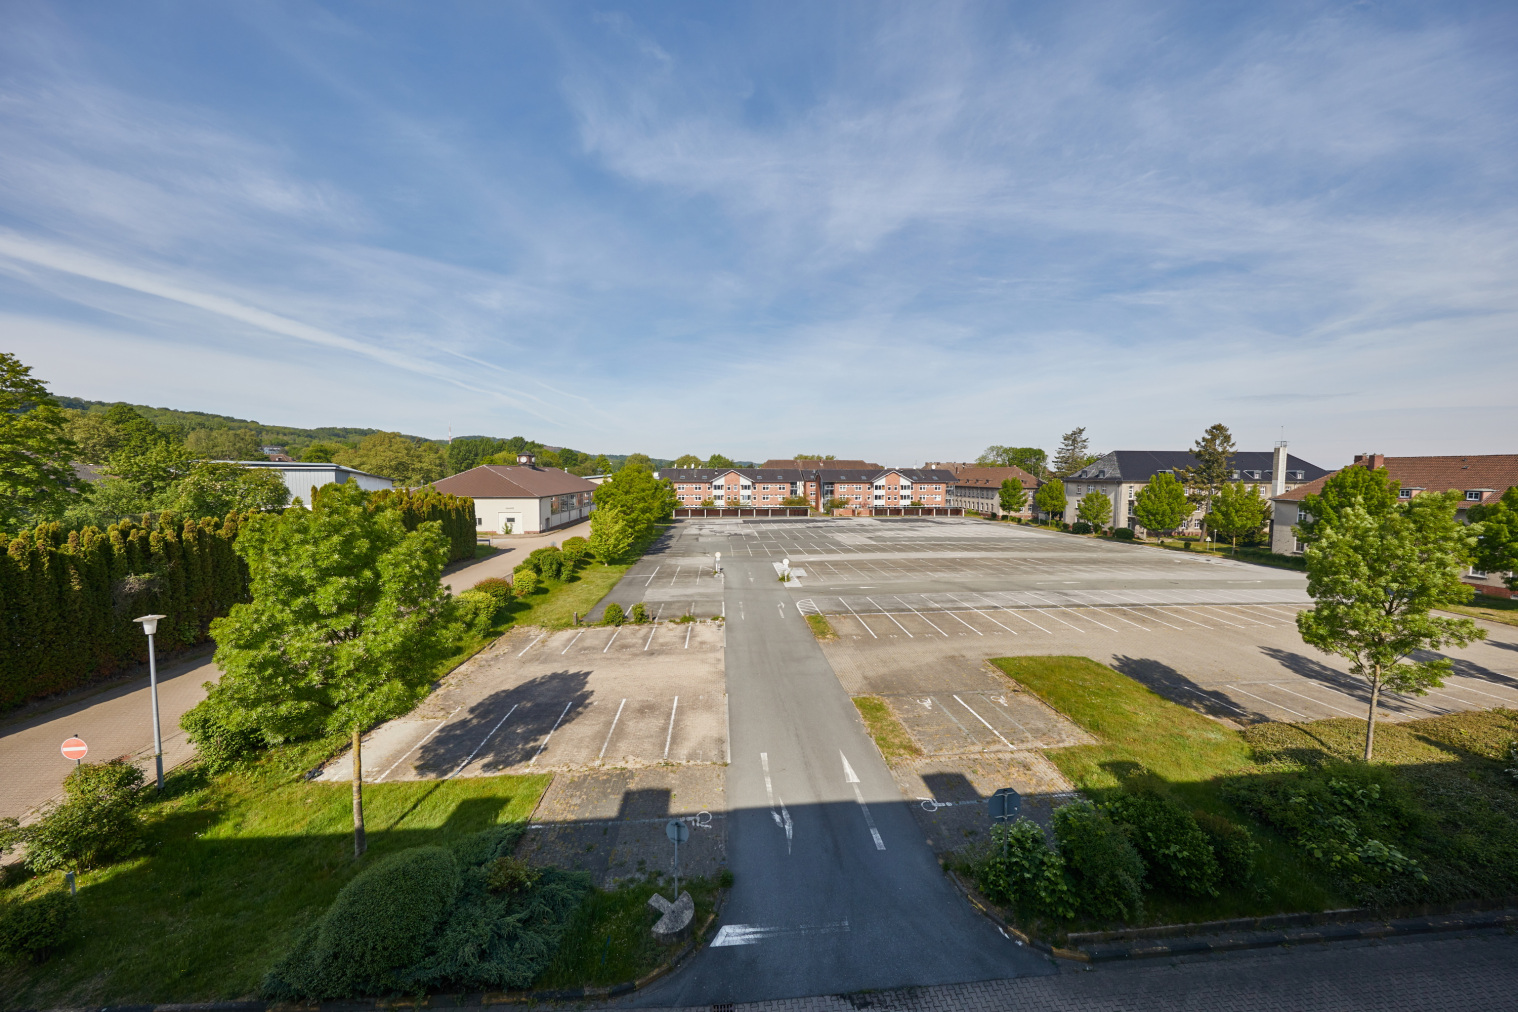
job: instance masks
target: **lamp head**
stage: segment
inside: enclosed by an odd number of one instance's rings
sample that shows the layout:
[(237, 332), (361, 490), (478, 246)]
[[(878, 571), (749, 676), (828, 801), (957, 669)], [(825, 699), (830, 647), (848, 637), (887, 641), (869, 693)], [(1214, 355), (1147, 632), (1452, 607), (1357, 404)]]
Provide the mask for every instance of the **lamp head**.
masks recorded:
[(134, 621), (142, 625), (145, 634), (151, 636), (155, 634), (157, 625), (159, 620), (166, 618), (166, 615), (155, 614), (138, 617)]

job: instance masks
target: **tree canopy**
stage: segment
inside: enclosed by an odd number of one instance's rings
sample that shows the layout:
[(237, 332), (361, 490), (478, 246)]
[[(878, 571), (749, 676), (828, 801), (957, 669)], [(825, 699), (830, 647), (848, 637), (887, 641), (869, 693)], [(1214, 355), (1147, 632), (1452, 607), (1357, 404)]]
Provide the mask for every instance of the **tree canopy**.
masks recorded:
[(1371, 470), (1357, 465), (1342, 469), (1328, 478), (1318, 493), (1305, 496), (1299, 506), (1300, 515), (1297, 528), (1303, 541), (1309, 541), (1319, 536), (1324, 529), (1335, 525), (1343, 509), (1356, 506), (1377, 517), (1390, 513), (1398, 504), (1399, 483), (1391, 479), (1386, 469)]
[(596, 508), (592, 513), (593, 543), (596, 515), (605, 509), (614, 510), (619, 521), (627, 525), (631, 544), (651, 533), (654, 525), (669, 519), (678, 503), (672, 484), (667, 480), (653, 478), (652, 470), (639, 466), (630, 457), (625, 466), (608, 480), (599, 485), (593, 495)]
[(1475, 551), (1475, 566), (1482, 572), (1507, 575), (1504, 581), (1509, 589), (1518, 590), (1518, 487), (1510, 487), (1496, 503), (1474, 506), (1467, 512), (1471, 520), (1478, 523), (1480, 532)]
[(1061, 445), (1055, 454), (1052, 466), (1053, 473), (1060, 477), (1068, 477), (1100, 458), (1089, 451), (1089, 441), (1085, 434), (1085, 427), (1078, 427), (1064, 434), (1061, 439)]
[(288, 505), (291, 497), (286, 483), (277, 471), (265, 468), (248, 468), (224, 461), (201, 460), (193, 462), (185, 475), (178, 480), (164, 499), (164, 507), (186, 517), (225, 516), (230, 512), (267, 511)]
[(1111, 500), (1104, 494), (1097, 491), (1086, 493), (1077, 503), (1077, 518), (1090, 524), (1094, 527), (1101, 528), (1106, 526), (1112, 517), (1112, 509)]
[(1231, 482), (1224, 485), (1213, 502), (1211, 511), (1204, 517), (1208, 528), (1232, 540), (1235, 546), (1240, 538), (1250, 538), (1260, 532), (1270, 515), (1270, 504), (1261, 494), (1259, 485)]
[(1135, 517), (1145, 529), (1160, 532), (1168, 532), (1179, 528), (1194, 511), (1182, 483), (1169, 473), (1162, 472), (1157, 474), (1136, 494), (1133, 511)]
[(1233, 476), (1232, 458), (1235, 451), (1234, 441), (1227, 426), (1217, 422), (1207, 429), (1190, 452), (1196, 463), (1185, 470), (1183, 476), (1192, 504), (1210, 513), (1213, 500)]
[(15, 356), (0, 351), (0, 530), (14, 530), (35, 522), (64, 503), (80, 484), (70, 466), (76, 447), (65, 431), (65, 416), (43, 382), (30, 375), (32, 371)]
[(612, 506), (597, 506), (591, 515), (591, 532), (589, 542), (591, 550), (599, 560), (605, 563), (615, 563), (627, 554), (635, 540), (634, 526), (622, 509)]
[(735, 466), (733, 460), (723, 455), (714, 453), (705, 461), (705, 466), (709, 468), (730, 468)]
[(186, 436), (183, 444), (186, 451), (194, 457), (211, 460), (236, 461), (257, 461), (266, 459), (253, 432), (246, 429), (202, 429), (191, 430)]
[(673, 462), (672, 467), (680, 469), (695, 468), (703, 467), (702, 459), (692, 454), (684, 454), (679, 457)]
[(1062, 521), (1067, 507), (1067, 501), (1064, 483), (1058, 479), (1053, 479), (1039, 486), (1034, 498), (1035, 505), (1039, 511)]
[(437, 521), (428, 521), (408, 533), (392, 497), (373, 497), (352, 482), (320, 488), (310, 507), (253, 518), (239, 535), (234, 549), (249, 565), (251, 598), (211, 624), (223, 678), (210, 686), (207, 705), (223, 725), (235, 731), (256, 732), (272, 743), (346, 731), (403, 712), (424, 693), (452, 645), (452, 598), (438, 581), (448, 554), (448, 541)]
[(1046, 451), (1033, 447), (1012, 447), (993, 444), (980, 454), (975, 463), (984, 466), (1007, 467), (1019, 467), (1035, 478), (1040, 478), (1048, 474), (1048, 460)]
[(1011, 478), (1003, 481), (1000, 487), (998, 498), (1000, 509), (1005, 513), (1020, 513), (1027, 504), (1028, 496), (1020, 479)]
[(445, 446), (408, 437), (396, 432), (379, 432), (364, 437), (356, 448), (339, 451), (332, 456), (335, 463), (372, 474), (393, 479), (399, 485), (414, 487), (440, 480), (446, 474)]
[(1320, 525), (1305, 546), (1309, 591), (1316, 607), (1298, 613), (1297, 625), (1305, 643), (1349, 659), (1351, 672), (1366, 681), (1370, 689), (1364, 756), (1368, 762), (1373, 756), (1376, 713), (1381, 690), (1420, 695), (1440, 684), (1453, 665), (1448, 658), (1408, 660), (1420, 652), (1467, 644), (1483, 637), (1485, 632), (1472, 620), (1434, 617), (1430, 610), (1469, 600), (1473, 591), (1460, 579), (1474, 548), (1476, 534), (1455, 519), (1460, 493), (1425, 493), (1384, 511), (1373, 511), (1354, 501), (1340, 501), (1331, 523)]

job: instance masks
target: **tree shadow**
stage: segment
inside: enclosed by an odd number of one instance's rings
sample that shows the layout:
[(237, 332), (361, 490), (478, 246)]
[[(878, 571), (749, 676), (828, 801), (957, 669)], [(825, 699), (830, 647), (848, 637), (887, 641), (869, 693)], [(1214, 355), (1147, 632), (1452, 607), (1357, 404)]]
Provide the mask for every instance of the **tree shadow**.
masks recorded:
[[(1453, 657), (1434, 651), (1418, 651), (1411, 655), (1411, 659), (1425, 663), (1443, 658), (1451, 661), (1453, 674), (1472, 679), (1512, 687), (1518, 687), (1518, 678), (1498, 672), (1467, 659)], [(1489, 645), (1500, 645), (1494, 641), (1484, 641)], [(1518, 646), (1509, 646), (1508, 649), (1518, 649)]]
[(418, 775), (449, 777), (465, 763), (478, 763), (485, 772), (500, 772), (531, 760), (554, 730), (572, 722), (589, 707), (592, 695), (587, 687), (590, 671), (560, 671), (541, 675), (514, 687), (500, 690), (471, 705), (467, 714), (449, 721), (439, 733), (420, 747), (415, 767)]
[(1201, 686), (1171, 666), (1159, 660), (1118, 655), (1113, 658), (1111, 666), (1120, 673), (1137, 681), (1171, 701), (1214, 717), (1220, 717), (1248, 723), (1262, 722), (1270, 719), (1266, 714), (1250, 709), (1221, 691)]

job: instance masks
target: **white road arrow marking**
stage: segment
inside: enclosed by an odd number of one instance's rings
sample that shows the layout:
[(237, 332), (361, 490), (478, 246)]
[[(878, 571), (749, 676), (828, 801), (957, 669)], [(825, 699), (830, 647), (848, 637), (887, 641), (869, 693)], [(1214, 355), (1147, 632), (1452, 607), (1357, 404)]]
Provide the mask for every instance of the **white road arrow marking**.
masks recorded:
[(781, 798), (777, 812), (776, 797), (772, 786), (767, 753), (760, 753), (766, 790), (772, 816), (776, 825), (784, 831), (787, 841), (788, 854), (792, 852), (793, 832), (793, 822)]
[(862, 794), (859, 779), (845, 756), (840, 749), (840, 755), (843, 765), (846, 780), (851, 786), (877, 850), (882, 851), (886, 849), (882, 839)]

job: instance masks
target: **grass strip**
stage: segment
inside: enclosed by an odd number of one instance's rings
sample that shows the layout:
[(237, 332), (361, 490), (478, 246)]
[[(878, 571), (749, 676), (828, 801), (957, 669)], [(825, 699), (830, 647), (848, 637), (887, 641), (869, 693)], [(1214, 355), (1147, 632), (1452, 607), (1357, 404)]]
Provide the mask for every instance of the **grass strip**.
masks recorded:
[(815, 637), (820, 641), (827, 641), (837, 639), (837, 635), (826, 616), (819, 614), (807, 614), (806, 620)]
[[(554, 960), (534, 987), (549, 990), (611, 985), (635, 980), (652, 971), (674, 953), (672, 948), (654, 940), (651, 929), (660, 916), (647, 902), (657, 891), (669, 899), (673, 886), (665, 876), (650, 880), (630, 883), (611, 890), (594, 890), (570, 923)], [(719, 883), (705, 878), (680, 879), (681, 891), (688, 891), (695, 903), (693, 930), (702, 927), (718, 899)]]
[(877, 696), (853, 696), (854, 703), (884, 759), (921, 757), (923, 752), (891, 710), (885, 700)]
[(1506, 625), (1518, 626), (1518, 601), (1492, 596), (1477, 594), (1472, 602), (1466, 605), (1447, 605), (1443, 610)]
[[(300, 758), (272, 755), (253, 769), (208, 778), (198, 766), (174, 772), (166, 783), (165, 796), (147, 806), (148, 845), (140, 857), (78, 876), (82, 927), (65, 948), (44, 965), (0, 964), (0, 1004), (8, 1008), (202, 1001), (243, 997), (255, 993), (264, 973), (358, 870), (397, 850), (454, 839), (498, 823), (526, 821), (551, 778), (545, 775), (371, 784), (363, 789), (369, 853), (359, 862), (352, 859), (351, 786), (291, 779), (283, 770), (303, 764)], [(62, 887), (61, 872), (17, 881), (14, 871), (2, 896), (8, 903)]]

